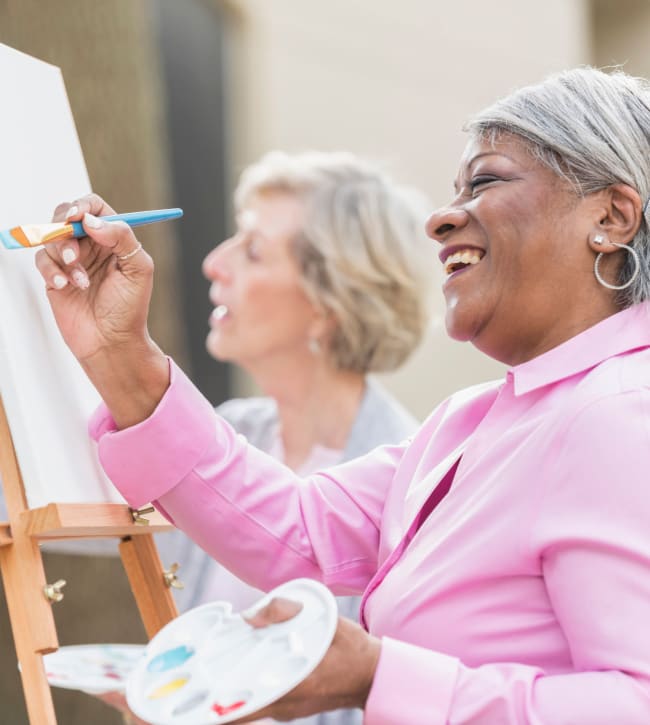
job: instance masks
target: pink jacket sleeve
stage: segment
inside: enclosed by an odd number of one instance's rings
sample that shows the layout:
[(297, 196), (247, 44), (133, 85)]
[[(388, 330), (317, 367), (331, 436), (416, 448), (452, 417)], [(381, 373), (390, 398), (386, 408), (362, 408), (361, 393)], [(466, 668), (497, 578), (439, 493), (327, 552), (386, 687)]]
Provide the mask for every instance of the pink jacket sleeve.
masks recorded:
[(135, 426), (118, 432), (108, 410), (102, 405), (90, 423), (91, 434), (98, 442), (100, 460), (110, 478), (131, 506), (138, 507), (150, 501), (170, 520), (219, 561), (249, 583), (265, 591), (291, 578), (306, 576), (323, 581), (337, 593), (360, 593), (376, 570), (380, 520), (385, 497), (402, 450), (398, 446), (381, 448), (364, 458), (304, 479), (252, 446), (215, 413), (211, 405), (172, 362), (172, 383), (152, 417)]
[(365, 725), (431, 725), (435, 724), (508, 725), (532, 724), (539, 725), (648, 725), (650, 715), (650, 391), (637, 391), (602, 398), (579, 412), (563, 432), (563, 449), (549, 462), (547, 483), (540, 497), (538, 518), (529, 535), (531, 551), (541, 557), (546, 586), (573, 658), (575, 671), (567, 673), (547, 672), (535, 666), (513, 663), (490, 663), (471, 669), (452, 656), (384, 638), (379, 664), (365, 712)]

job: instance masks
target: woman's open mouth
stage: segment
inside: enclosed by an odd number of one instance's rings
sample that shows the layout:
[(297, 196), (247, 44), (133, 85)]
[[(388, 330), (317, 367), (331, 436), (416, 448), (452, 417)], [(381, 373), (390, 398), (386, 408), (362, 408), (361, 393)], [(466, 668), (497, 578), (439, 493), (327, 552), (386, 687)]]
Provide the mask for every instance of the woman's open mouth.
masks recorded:
[(219, 304), (212, 312), (210, 316), (210, 321), (214, 323), (218, 323), (222, 321), (229, 313), (229, 308), (223, 304)]
[(444, 266), (445, 273), (449, 276), (479, 263), (486, 252), (475, 248), (468, 248), (460, 250), (454, 252), (445, 259)]

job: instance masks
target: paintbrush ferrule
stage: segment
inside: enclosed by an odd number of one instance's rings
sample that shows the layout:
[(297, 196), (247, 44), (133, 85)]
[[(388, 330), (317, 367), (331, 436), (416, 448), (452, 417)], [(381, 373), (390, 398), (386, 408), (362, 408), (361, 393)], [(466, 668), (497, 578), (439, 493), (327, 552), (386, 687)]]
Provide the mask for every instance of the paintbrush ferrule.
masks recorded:
[(41, 239), (40, 244), (45, 244), (71, 237), (75, 236), (74, 233), (74, 229), (72, 224), (67, 224), (58, 229), (45, 234)]

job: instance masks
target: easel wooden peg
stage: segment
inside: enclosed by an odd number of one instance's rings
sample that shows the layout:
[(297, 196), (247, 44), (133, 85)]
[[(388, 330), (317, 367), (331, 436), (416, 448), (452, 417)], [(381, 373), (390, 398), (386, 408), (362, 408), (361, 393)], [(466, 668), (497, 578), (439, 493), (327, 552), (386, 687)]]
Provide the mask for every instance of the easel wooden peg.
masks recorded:
[(163, 575), (165, 585), (169, 588), (179, 589), (183, 589), (185, 585), (182, 581), (178, 578), (177, 573), (180, 568), (180, 564), (176, 563), (172, 563), (168, 570), (164, 570)]
[(146, 526), (150, 523), (149, 519), (144, 517), (146, 514), (150, 514), (155, 512), (155, 508), (151, 505), (138, 509), (129, 508), (133, 520), (135, 524)]
[(47, 600), (54, 604), (63, 600), (64, 596), (62, 589), (67, 583), (65, 580), (61, 579), (52, 584), (48, 584), (43, 588), (43, 592)]

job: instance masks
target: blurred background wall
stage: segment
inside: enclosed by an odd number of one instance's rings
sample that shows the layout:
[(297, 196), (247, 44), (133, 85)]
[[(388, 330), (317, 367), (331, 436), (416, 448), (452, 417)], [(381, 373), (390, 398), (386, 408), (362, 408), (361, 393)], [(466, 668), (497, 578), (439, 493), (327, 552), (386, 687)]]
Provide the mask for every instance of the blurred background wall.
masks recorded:
[[(247, 379), (210, 359), (203, 349), (209, 311), (208, 284), (200, 274), (201, 257), (231, 229), (230, 196), (240, 170), (267, 150), (347, 149), (382, 161), (397, 179), (423, 188), (435, 206), (447, 202), (463, 145), (462, 122), (474, 111), (517, 86), (538, 80), (553, 71), (579, 64), (622, 64), (629, 73), (650, 76), (650, 3), (646, 0), (497, 0), (493, 2), (424, 0), (199, 0), (56, 0), (0, 0), (0, 41), (62, 68), (93, 187), (120, 211), (173, 206), (185, 208), (183, 221), (142, 230), (141, 238), (157, 264), (151, 323), (153, 335), (188, 371), (213, 402), (252, 390)], [(119, 561), (47, 554), (48, 578), (68, 578), (66, 598), (55, 610), (63, 644), (93, 641), (145, 641)], [(420, 419), (439, 401), (460, 387), (501, 375), (503, 368), (470, 348), (447, 339), (440, 319), (441, 297), (436, 295), (434, 320), (424, 345), (406, 367), (383, 380)], [(0, 613), (0, 721), (18, 725), (26, 722), (6, 613)], [(85, 695), (55, 692), (60, 723), (118, 723), (121, 719)]]

